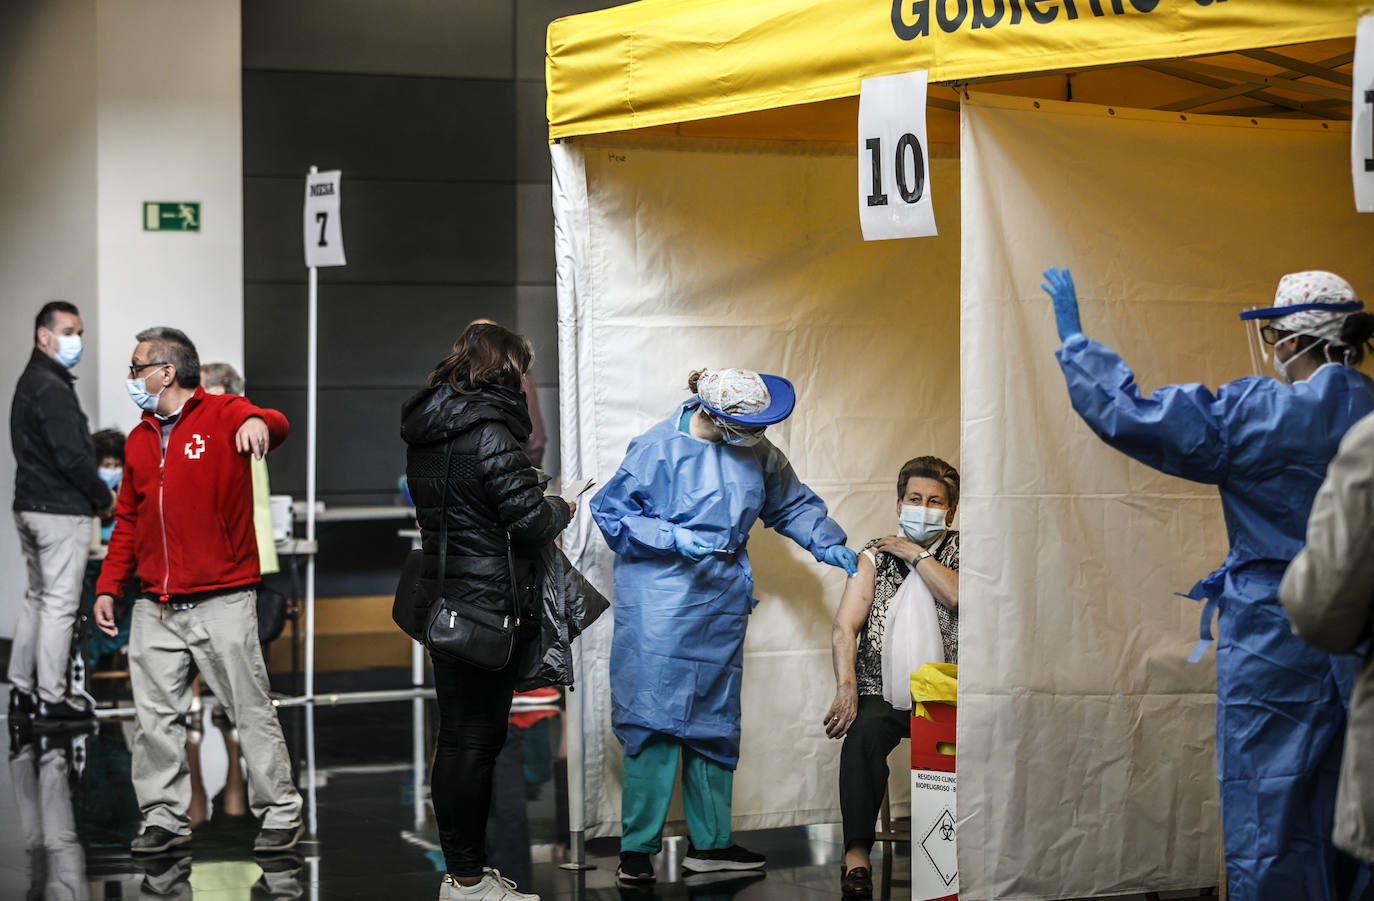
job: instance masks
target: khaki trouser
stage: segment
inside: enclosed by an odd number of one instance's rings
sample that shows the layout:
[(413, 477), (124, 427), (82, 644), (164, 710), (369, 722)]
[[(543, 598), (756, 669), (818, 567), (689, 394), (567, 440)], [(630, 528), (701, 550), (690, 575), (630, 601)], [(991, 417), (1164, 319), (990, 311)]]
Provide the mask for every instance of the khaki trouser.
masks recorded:
[(17, 510), (14, 515), (20, 543), (27, 565), (28, 587), (14, 634), (7, 680), (15, 687), (52, 704), (66, 698), (68, 669), (92, 529), (92, 517)]
[(179, 834), (189, 834), (190, 783), (186, 758), (184, 717), (192, 705), (190, 665), (193, 661), (237, 728), (246, 769), (249, 807), (268, 829), (294, 828), (300, 822), (302, 801), (293, 784), (290, 761), (277, 714), (269, 699), (269, 681), (257, 635), (256, 589), (229, 590), (181, 610), (144, 598), (137, 599), (132, 616), (129, 656), (136, 717), (131, 776), (146, 826), (158, 826)]

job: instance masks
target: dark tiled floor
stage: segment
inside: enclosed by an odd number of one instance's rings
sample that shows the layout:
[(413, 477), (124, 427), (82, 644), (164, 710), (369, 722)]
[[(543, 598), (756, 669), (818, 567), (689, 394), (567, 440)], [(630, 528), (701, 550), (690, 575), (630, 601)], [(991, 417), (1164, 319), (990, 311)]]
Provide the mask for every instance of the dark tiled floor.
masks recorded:
[[(282, 708), (281, 717), (307, 807), (310, 832), (296, 857), (256, 861), (249, 850), (257, 828), (248, 818), (227, 816), (224, 786), (228, 763), (222, 736), (207, 712), (199, 744), (208, 815), (187, 855), (138, 862), (128, 855), (128, 842), (138, 829), (138, 809), (129, 778), (129, 721), (103, 718), (93, 733), (15, 743), (11, 734), (4, 737), (7, 765), (0, 770), (0, 899), (262, 898), (385, 899), (435, 898), (444, 867), (426, 793), (425, 768), (432, 752), (433, 708), (425, 702), (404, 701), (316, 708)], [(566, 777), (557, 755), (561, 742), (561, 717), (553, 712), (540, 719), (527, 715), (514, 724), (500, 763), (490, 834), (494, 866), (549, 901), (638, 901), (656, 898), (668, 901), (805, 901), (837, 897), (839, 842), (836, 827), (814, 827), (740, 834), (741, 842), (769, 856), (766, 876), (693, 885), (682, 880), (679, 862), (686, 843), (670, 840), (656, 862), (661, 881), (651, 892), (621, 892), (614, 883), (616, 840), (592, 840), (587, 851), (593, 869), (578, 873), (558, 868), (554, 859), (566, 840)], [(906, 900), (907, 857), (894, 857), (891, 896)]]

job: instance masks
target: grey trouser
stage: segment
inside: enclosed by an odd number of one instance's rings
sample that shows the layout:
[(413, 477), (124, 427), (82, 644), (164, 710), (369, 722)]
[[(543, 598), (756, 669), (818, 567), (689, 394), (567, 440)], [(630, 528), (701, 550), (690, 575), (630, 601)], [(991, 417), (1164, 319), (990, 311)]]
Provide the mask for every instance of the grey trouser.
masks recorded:
[(184, 717), (192, 702), (190, 670), (192, 659), (237, 728), (247, 773), (248, 800), (251, 811), (269, 829), (293, 828), (300, 823), (302, 800), (293, 783), (289, 756), (275, 708), (270, 703), (268, 676), (258, 639), (255, 588), (229, 590), (180, 611), (145, 598), (137, 599), (132, 616), (129, 657), (136, 718), (132, 760), (132, 780), (146, 826), (158, 826), (179, 834), (189, 834), (190, 782), (186, 758)]
[(89, 897), (89, 888), (85, 878), (85, 856), (75, 826), (69, 778), (70, 768), (66, 750), (55, 748), (47, 750), (36, 761), (37, 750), (35, 744), (28, 744), (10, 760), (10, 775), (18, 810), (19, 826), (28, 849), (33, 853), (42, 853), (47, 862), (37, 873), (46, 872), (45, 893), (39, 892), (44, 898), (83, 899)]
[(62, 701), (67, 693), (67, 675), (82, 587), (92, 534), (92, 517), (16, 510), (14, 517), (27, 568), (28, 588), (15, 630), (7, 679), (15, 687), (50, 703)]

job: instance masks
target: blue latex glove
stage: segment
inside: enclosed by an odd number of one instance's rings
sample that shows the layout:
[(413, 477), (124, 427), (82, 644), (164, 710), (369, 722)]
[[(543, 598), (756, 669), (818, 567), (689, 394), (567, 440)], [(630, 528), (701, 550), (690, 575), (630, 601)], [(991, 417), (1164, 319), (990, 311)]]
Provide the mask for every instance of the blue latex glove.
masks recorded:
[(1045, 280), (1041, 288), (1052, 297), (1057, 329), (1062, 342), (1073, 336), (1082, 334), (1079, 316), (1078, 302), (1072, 279), (1068, 270), (1051, 267), (1043, 273)]
[(842, 545), (835, 545), (826, 549), (824, 553), (824, 563), (843, 569), (850, 578), (857, 574), (857, 553)]
[(677, 552), (686, 558), (694, 562), (698, 562), (716, 550), (715, 547), (702, 541), (692, 530), (679, 526), (674, 529), (673, 536)]

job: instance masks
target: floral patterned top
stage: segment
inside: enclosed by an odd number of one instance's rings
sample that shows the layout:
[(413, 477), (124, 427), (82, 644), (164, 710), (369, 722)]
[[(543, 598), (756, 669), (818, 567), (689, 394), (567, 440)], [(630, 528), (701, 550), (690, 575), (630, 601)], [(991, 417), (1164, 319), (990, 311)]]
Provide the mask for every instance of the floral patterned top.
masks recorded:
[[(856, 657), (856, 680), (858, 695), (881, 695), (882, 648), (889, 604), (902, 582), (911, 572), (909, 565), (894, 555), (879, 551), (876, 555), (874, 598), (867, 618), (859, 634)], [(946, 663), (958, 663), (958, 614), (935, 602)], [(938, 562), (952, 570), (959, 570), (959, 532), (949, 531), (931, 551)], [(878, 543), (874, 540), (865, 545), (864, 551), (869, 551)]]

